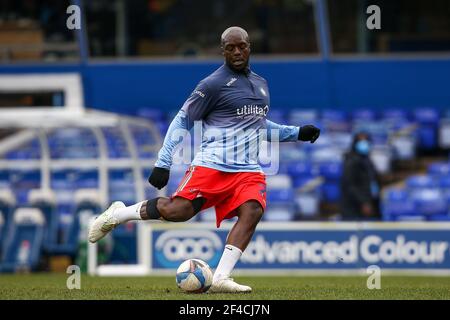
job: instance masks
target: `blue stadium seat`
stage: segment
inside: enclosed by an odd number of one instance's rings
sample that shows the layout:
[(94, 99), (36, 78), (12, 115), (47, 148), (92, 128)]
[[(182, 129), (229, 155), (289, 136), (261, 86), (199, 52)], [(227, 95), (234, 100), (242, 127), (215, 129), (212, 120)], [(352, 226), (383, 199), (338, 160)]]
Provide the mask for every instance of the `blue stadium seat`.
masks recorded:
[(327, 162), (329, 163), (324, 163), (320, 164), (319, 168), (319, 172), (321, 176), (328, 180), (332, 180), (336, 181), (339, 180), (342, 174), (342, 163), (340, 162)]
[(437, 184), (438, 182), (434, 178), (427, 175), (416, 175), (409, 177), (406, 181), (406, 186), (410, 189), (419, 189), (430, 188), (434, 188), (438, 186)]
[(294, 193), (292, 187), (292, 181), (289, 175), (280, 174), (280, 175), (267, 177), (267, 207), (263, 219), (266, 221), (290, 221), (294, 219), (295, 215), (295, 208)]
[(350, 148), (352, 143), (353, 137), (352, 133), (346, 132), (337, 132), (329, 135), (331, 144), (340, 148), (343, 152), (347, 152)]
[[(282, 143), (279, 150), (279, 157), (280, 161), (281, 159), (280, 164), (284, 162), (287, 163), (297, 162), (304, 161), (307, 157), (305, 150), (298, 148), (290, 143)], [(268, 163), (270, 164), (273, 160), (274, 159), (270, 156), (267, 162)]]
[(316, 110), (312, 109), (293, 109), (289, 114), (289, 116), (287, 120), (286, 118), (287, 123), (291, 125), (297, 125), (308, 122), (308, 123), (317, 124), (318, 118), (318, 113)]
[(341, 110), (331, 109), (321, 111), (321, 118), (320, 116), (321, 123), (321, 127), (324, 132), (349, 132), (351, 129), (351, 122), (346, 112)]
[(409, 120), (409, 116), (407, 111), (406, 110), (391, 108), (384, 110), (381, 113), (381, 118), (387, 120), (402, 121), (407, 121)]
[(420, 123), (435, 124), (439, 123), (440, 117), (440, 113), (437, 109), (431, 108), (418, 108), (412, 111), (414, 120)]
[(292, 187), (292, 181), (289, 175), (285, 175), (279, 174), (281, 175), (271, 176), (267, 176), (266, 179), (267, 188), (268, 190), (287, 189), (291, 189)]
[(59, 128), (49, 135), (48, 139), (50, 150), (51, 158), (57, 158), (55, 159), (64, 158), (74, 159), (83, 158), (96, 158), (99, 156), (98, 151), (97, 141), (92, 131), (85, 128)]
[(425, 149), (432, 149), (437, 147), (438, 141), (437, 134), (437, 130), (440, 118), (440, 114), (438, 110), (431, 108), (421, 108), (413, 111), (414, 120), (419, 123), (419, 127), (417, 132), (418, 136), (418, 140), (419, 146)]
[(448, 162), (436, 162), (431, 164), (430, 164), (427, 169), (428, 174), (438, 176), (446, 175), (450, 175), (450, 163)]
[(35, 271), (38, 265), (43, 242), (45, 221), (43, 215), (38, 209), (28, 208), (19, 208), (15, 210), (12, 227), (5, 242), (0, 269), (1, 272), (13, 272), (22, 270)]
[(343, 159), (343, 151), (338, 147), (333, 147), (335, 146), (331, 147), (323, 148), (313, 150), (311, 154), (311, 160), (315, 163), (327, 163), (335, 161), (340, 163)]
[(291, 221), (295, 220), (295, 205), (294, 203), (288, 204), (289, 203), (284, 204), (268, 203), (265, 211), (263, 216), (263, 220), (266, 221), (279, 221), (277, 222), (286, 221)]
[(417, 189), (411, 192), (411, 199), (414, 203), (416, 211), (421, 214), (426, 215), (447, 214), (448, 208), (447, 202), (442, 191), (436, 188), (430, 189), (425, 188), (423, 189)]
[(409, 199), (409, 194), (406, 189), (394, 188), (389, 189), (385, 190), (381, 203), (381, 209), (382, 217), (384, 221), (392, 221), (397, 220), (397, 216), (410, 216), (417, 215), (417, 211), (416, 213), (415, 210), (414, 202)]
[(374, 110), (370, 109), (360, 109), (352, 112), (352, 120), (355, 121), (372, 121), (376, 119), (376, 113)]
[(292, 162), (294, 163), (289, 163), (287, 166), (287, 172), (292, 178), (293, 179), (298, 178), (309, 177), (314, 176), (316, 172), (315, 171), (312, 165), (308, 162)]
[(270, 203), (289, 203), (293, 202), (294, 197), (294, 193), (292, 189), (283, 189), (279, 188), (281, 189), (271, 189), (271, 190), (267, 192), (267, 202)]
[(75, 176), (74, 187), (76, 189), (97, 189), (99, 186), (99, 175), (98, 170), (86, 169), (87, 170), (79, 169), (76, 172)]
[[(99, 191), (96, 189), (80, 189), (75, 192), (74, 197), (74, 205), (64, 208), (59, 207), (59, 210), (65, 214), (61, 214), (63, 223), (60, 225), (57, 240), (47, 248), (48, 252), (54, 255), (65, 255), (70, 256), (73, 260), (76, 257), (79, 245), (81, 226), (81, 218), (87, 215), (91, 217), (99, 214), (103, 211), (101, 205), (101, 197)], [(85, 237), (88, 235), (82, 235)]]
[(319, 169), (320, 175), (324, 178), (324, 182), (321, 186), (322, 201), (330, 202), (338, 202), (340, 198), (340, 178), (342, 174), (342, 163), (338, 162), (326, 162), (328, 163), (323, 163), (319, 165)]
[(310, 192), (299, 192), (296, 194), (295, 201), (298, 211), (298, 218), (303, 219), (312, 219), (316, 217), (320, 212), (320, 200), (321, 196), (319, 190), (314, 190)]
[(450, 190), (450, 174), (446, 174), (438, 177), (439, 183), (439, 188), (441, 188), (443, 190)]
[(333, 109), (326, 109), (321, 112), (321, 119), (325, 121), (348, 122), (348, 116), (346, 112), (341, 110)]
[(26, 144), (21, 146), (20, 149), (13, 150), (8, 152), (5, 154), (5, 158), (10, 160), (19, 159), (40, 159), (41, 155), (41, 150), (40, 145), (37, 139)]
[(58, 232), (58, 237), (56, 242), (51, 244), (45, 248), (47, 252), (53, 255), (66, 255), (75, 258), (77, 253), (79, 239), (80, 225), (78, 214), (74, 214), (73, 216), (67, 215), (63, 215), (63, 223), (61, 223)]
[(339, 202), (341, 194), (340, 186), (339, 182), (335, 181), (328, 181), (323, 184), (321, 188), (322, 194), (322, 199), (326, 201), (327, 202), (331, 202), (335, 203)]

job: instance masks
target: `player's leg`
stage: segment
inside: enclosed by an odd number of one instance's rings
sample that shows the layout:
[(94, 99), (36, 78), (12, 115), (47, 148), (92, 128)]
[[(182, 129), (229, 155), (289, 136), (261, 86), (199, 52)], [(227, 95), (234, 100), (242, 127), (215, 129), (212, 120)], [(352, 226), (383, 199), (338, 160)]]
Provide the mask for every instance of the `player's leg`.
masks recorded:
[[(108, 209), (95, 220), (90, 229), (89, 234), (89, 241), (96, 242), (102, 238), (119, 224), (134, 220), (144, 220), (157, 219), (166, 221), (179, 222), (186, 221), (190, 219), (200, 211), (205, 203), (207, 199), (198, 195), (198, 190), (203, 187), (208, 180), (211, 180), (213, 174), (218, 174), (217, 170), (207, 170), (204, 168), (190, 167), (187, 171), (176, 192), (170, 198), (160, 197), (145, 201), (140, 202), (131, 206), (127, 207), (122, 202), (118, 201), (114, 202)], [(191, 192), (191, 190), (197, 190), (197, 192)]]
[(230, 278), (231, 273), (235, 265), (240, 258), (243, 252), (247, 247), (263, 214), (264, 210), (259, 202), (255, 200), (249, 200), (237, 208), (237, 213), (238, 219), (229, 233), (224, 251), (214, 274), (213, 280), (213, 284), (211, 288), (211, 292), (251, 292), (251, 288), (247, 286), (239, 285)]
[(94, 221), (89, 231), (89, 241), (95, 243), (120, 224), (135, 220), (144, 220), (157, 219), (174, 222), (182, 222), (190, 219), (199, 212), (204, 202), (204, 198), (198, 198), (191, 200), (180, 197), (176, 197), (172, 199), (163, 197), (159, 197), (147, 201), (143, 201), (127, 207), (122, 202), (118, 201), (114, 202), (109, 208)]

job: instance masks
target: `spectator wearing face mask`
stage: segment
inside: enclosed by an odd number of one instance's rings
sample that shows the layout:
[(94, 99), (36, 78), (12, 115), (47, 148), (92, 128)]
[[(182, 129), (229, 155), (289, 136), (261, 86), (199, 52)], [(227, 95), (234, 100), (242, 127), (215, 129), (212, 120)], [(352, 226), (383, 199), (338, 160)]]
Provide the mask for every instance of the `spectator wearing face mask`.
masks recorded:
[(375, 220), (380, 218), (378, 206), (379, 202), (379, 179), (375, 168), (369, 156), (371, 149), (371, 141), (370, 136), (366, 133), (362, 132), (356, 134), (353, 140), (351, 149), (345, 156), (343, 167), (343, 173), (341, 179), (341, 213), (344, 220)]

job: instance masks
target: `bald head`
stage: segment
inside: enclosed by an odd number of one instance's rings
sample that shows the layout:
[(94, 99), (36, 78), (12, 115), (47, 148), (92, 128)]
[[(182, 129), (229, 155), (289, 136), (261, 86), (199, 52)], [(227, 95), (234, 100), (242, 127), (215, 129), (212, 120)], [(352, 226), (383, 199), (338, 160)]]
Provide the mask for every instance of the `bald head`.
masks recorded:
[(238, 37), (248, 42), (250, 42), (249, 40), (249, 36), (246, 30), (242, 28), (237, 26), (227, 28), (222, 34), (221, 37), (221, 45), (223, 46), (226, 41), (231, 37)]
[(221, 43), (222, 53), (225, 59), (225, 63), (234, 71), (239, 72), (246, 69), (249, 63), (250, 47), (249, 37), (247, 32), (243, 28), (234, 26), (227, 29), (222, 33), (221, 39)]

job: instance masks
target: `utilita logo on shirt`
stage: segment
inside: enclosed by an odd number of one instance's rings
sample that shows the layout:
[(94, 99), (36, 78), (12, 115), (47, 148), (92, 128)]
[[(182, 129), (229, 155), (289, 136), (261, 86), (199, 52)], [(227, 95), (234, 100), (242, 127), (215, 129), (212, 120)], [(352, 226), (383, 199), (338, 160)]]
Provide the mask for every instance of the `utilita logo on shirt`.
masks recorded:
[(244, 105), (244, 106), (236, 110), (237, 112), (237, 116), (255, 115), (262, 116), (267, 116), (267, 114), (269, 110), (269, 106), (267, 105), (266, 105), (263, 107), (261, 107), (257, 105)]

